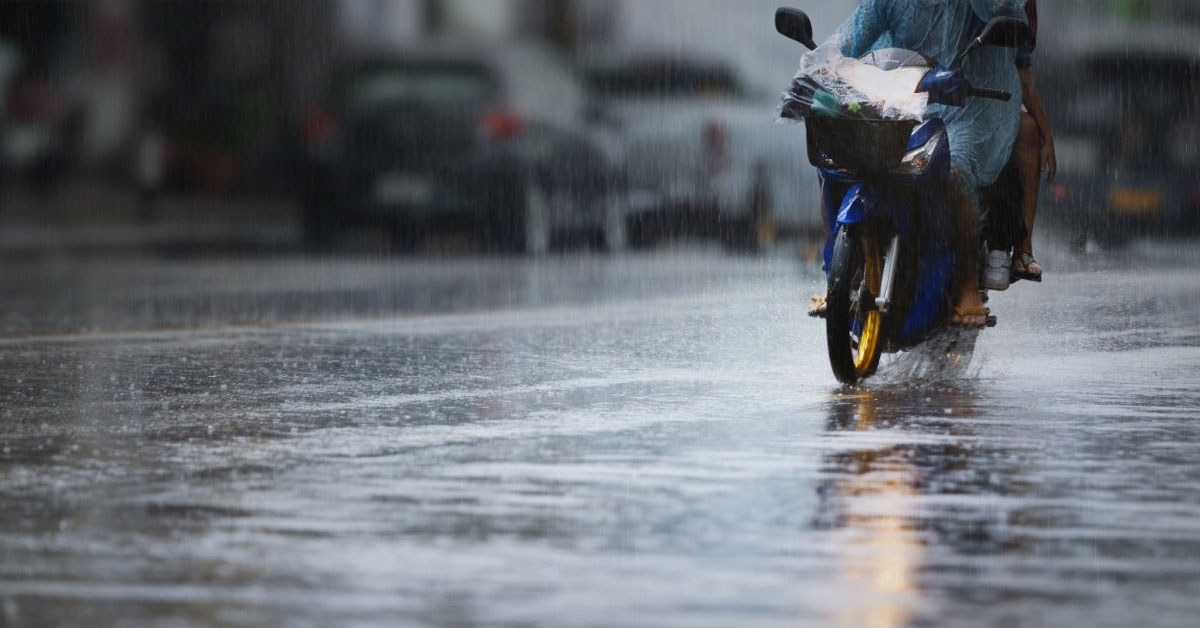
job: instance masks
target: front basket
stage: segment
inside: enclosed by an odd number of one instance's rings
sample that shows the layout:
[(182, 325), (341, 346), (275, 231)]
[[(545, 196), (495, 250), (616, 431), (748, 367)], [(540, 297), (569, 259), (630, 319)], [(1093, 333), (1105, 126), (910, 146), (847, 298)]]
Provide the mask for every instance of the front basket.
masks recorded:
[(884, 172), (892, 170), (900, 164), (912, 133), (918, 123), (910, 120), (869, 120), (810, 116), (805, 118), (808, 152), (811, 165), (820, 168), (834, 168), (865, 172)]

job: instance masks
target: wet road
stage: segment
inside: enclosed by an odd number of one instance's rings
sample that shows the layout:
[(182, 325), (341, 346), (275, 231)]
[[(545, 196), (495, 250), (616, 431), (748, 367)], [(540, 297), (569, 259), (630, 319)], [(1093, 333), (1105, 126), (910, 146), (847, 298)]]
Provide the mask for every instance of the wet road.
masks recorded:
[(1200, 611), (1200, 283), (1192, 266), (1141, 254), (1098, 266), (1059, 260), (1051, 280), (993, 298), (1001, 327), (982, 336), (968, 377), (951, 380), (914, 376), (931, 356), (904, 356), (861, 390), (839, 389), (825, 364), (822, 328), (801, 314), (819, 274), (783, 254), (764, 260), (730, 258), (709, 251), (672, 251), (615, 258), (418, 261), (312, 260), (34, 262), (1, 281), (8, 296), (0, 353), (0, 625), (590, 626), (1193, 626)]

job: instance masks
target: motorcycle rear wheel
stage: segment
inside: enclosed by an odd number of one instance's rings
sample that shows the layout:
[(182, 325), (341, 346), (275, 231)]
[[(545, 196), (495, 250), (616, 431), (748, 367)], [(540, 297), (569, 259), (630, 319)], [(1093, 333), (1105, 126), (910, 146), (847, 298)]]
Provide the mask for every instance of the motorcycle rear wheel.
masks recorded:
[[(876, 372), (883, 347), (883, 317), (871, 301), (881, 290), (883, 270), (883, 256), (878, 242), (864, 233), (860, 226), (841, 226), (834, 247), (828, 280), (826, 327), (829, 359), (835, 377), (844, 384), (854, 384)], [(860, 302), (860, 297), (866, 297), (867, 301)]]

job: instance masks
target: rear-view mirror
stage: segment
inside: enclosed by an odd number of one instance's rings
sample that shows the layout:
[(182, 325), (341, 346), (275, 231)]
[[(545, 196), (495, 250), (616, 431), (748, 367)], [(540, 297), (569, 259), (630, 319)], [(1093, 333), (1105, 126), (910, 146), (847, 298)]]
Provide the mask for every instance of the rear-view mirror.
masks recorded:
[(805, 13), (799, 10), (790, 8), (779, 8), (775, 15), (775, 25), (778, 33), (802, 44), (811, 50), (816, 48), (812, 35), (811, 21)]

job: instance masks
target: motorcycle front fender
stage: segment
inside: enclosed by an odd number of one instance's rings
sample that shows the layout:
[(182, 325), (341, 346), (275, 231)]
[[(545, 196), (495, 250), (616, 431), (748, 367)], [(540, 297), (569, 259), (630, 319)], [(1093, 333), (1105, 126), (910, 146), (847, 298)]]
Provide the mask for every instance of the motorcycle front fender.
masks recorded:
[(878, 195), (872, 192), (872, 188), (863, 183), (858, 183), (849, 188), (840, 203), (835, 219), (831, 223), (824, 251), (824, 270), (828, 272), (832, 259), (833, 247), (839, 227), (859, 224), (865, 221), (878, 204), (879, 200)]
[(899, 234), (906, 237), (909, 232), (909, 213), (906, 207), (888, 198), (889, 191), (886, 185), (867, 183), (857, 183), (849, 188), (841, 201), (836, 216), (836, 220), (831, 223), (824, 253), (825, 269), (828, 270), (832, 255), (832, 250), (838, 227), (864, 223), (872, 216), (878, 214), (885, 217), (894, 224)]
[(878, 203), (878, 196), (871, 193), (871, 189), (861, 183), (853, 186), (848, 190), (840, 205), (836, 221), (840, 225), (858, 224), (863, 222)]

